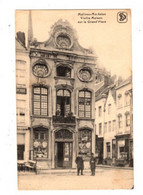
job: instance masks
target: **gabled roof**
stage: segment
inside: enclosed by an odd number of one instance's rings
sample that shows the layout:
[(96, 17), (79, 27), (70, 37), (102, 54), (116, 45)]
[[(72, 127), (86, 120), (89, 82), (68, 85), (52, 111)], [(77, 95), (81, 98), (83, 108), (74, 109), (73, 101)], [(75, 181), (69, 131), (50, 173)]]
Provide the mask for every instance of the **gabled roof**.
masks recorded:
[(116, 97), (115, 84), (111, 84), (113, 85), (108, 86), (101, 91), (98, 96), (95, 97), (95, 101), (99, 101), (98, 100), (103, 98), (107, 98), (110, 90), (111, 90), (112, 95), (115, 101), (116, 101)]
[[(60, 19), (51, 27), (50, 35), (49, 39), (43, 42), (34, 41), (32, 42), (31, 43), (30, 47), (33, 48), (47, 50), (51, 50), (58, 51), (60, 50), (66, 52), (75, 53), (81, 55), (86, 55), (93, 56), (93, 51), (89, 50), (91, 49), (86, 49), (84, 48), (79, 44), (77, 36), (75, 31), (72, 27), (68, 21), (64, 21)], [(63, 35), (69, 37), (70, 41), (71, 40), (69, 48), (61, 48), (57, 43), (57, 37), (60, 36), (60, 33), (63, 37)]]

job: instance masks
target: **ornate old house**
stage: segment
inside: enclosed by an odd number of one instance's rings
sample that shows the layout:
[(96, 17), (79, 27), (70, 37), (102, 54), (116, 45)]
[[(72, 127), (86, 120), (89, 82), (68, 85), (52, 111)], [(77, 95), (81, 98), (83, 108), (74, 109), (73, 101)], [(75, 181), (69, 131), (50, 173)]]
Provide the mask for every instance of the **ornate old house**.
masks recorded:
[(95, 91), (94, 87), (95, 79), (95, 62), (96, 60), (94, 54), (89, 50), (82, 47), (78, 42), (77, 36), (70, 24), (66, 21), (59, 20), (51, 28), (50, 36), (46, 42), (39, 42), (33, 39), (32, 25), (30, 16), (28, 36), (28, 48), (30, 59), (29, 85), (30, 113), (30, 150), (29, 154), (31, 159), (36, 161), (43, 168), (75, 168), (75, 159), (78, 153), (82, 154), (86, 163), (89, 159), (91, 152), (95, 152), (95, 118), (94, 114), (95, 102)]

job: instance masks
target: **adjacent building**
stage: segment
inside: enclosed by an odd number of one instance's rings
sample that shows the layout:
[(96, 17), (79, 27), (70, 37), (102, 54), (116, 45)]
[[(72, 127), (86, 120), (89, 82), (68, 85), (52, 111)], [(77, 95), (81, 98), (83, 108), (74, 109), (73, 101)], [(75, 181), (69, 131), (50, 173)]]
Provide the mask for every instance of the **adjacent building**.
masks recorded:
[(117, 159), (125, 159), (129, 162), (133, 157), (132, 150), (133, 152), (133, 143), (132, 124), (132, 81), (130, 76), (129, 78), (116, 87), (116, 93), (117, 101), (116, 106), (117, 114), (116, 112), (117, 118), (117, 131), (116, 135), (117, 153)]
[(24, 33), (23, 35), (21, 32), (17, 33), (16, 44), (16, 104), (17, 124), (17, 159), (19, 160), (23, 160), (27, 161), (29, 158), (29, 147), (30, 133), (29, 129), (30, 125), (29, 112), (29, 65), (30, 67), (29, 53), (24, 44), (25, 43), (20, 40), (24, 40)]

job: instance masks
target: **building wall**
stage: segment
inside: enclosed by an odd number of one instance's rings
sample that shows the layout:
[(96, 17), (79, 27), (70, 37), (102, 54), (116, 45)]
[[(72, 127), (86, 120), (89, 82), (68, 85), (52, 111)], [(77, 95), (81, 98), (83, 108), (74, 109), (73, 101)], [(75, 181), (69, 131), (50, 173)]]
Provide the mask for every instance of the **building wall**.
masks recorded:
[[(122, 154), (125, 153), (125, 158), (129, 160), (129, 158), (130, 142), (129, 142), (131, 131), (131, 117), (132, 113), (131, 102), (131, 95), (129, 91), (132, 89), (131, 80), (127, 81), (129, 82), (124, 83), (126, 84), (120, 86), (116, 89), (117, 93), (117, 115), (116, 113), (117, 119), (117, 137), (116, 135), (117, 141), (117, 158), (122, 158)], [(119, 119), (120, 115), (122, 117), (121, 124), (120, 128), (119, 126)], [(126, 119), (126, 115), (128, 115), (128, 122)], [(128, 94), (128, 99), (126, 95), (126, 94)]]
[(29, 58), (29, 54), (26, 50), (26, 49), (22, 47), (18, 41), (16, 41), (16, 92), (17, 92), (16, 96), (16, 100), (17, 120), (17, 139), (18, 151), (21, 150), (19, 145), (23, 145), (24, 147), (24, 154), (22, 158), (25, 162), (26, 161), (29, 159), (29, 141), (30, 137), (29, 130), (30, 123), (29, 110), (29, 63), (30, 65)]
[[(92, 152), (95, 152), (95, 115), (94, 111), (95, 105), (95, 99), (94, 95), (95, 93), (94, 84), (95, 80), (94, 76), (95, 66), (95, 60), (94, 56), (90, 54), (85, 54), (79, 47), (79, 53), (76, 49), (71, 51), (66, 50), (62, 49), (62, 50), (56, 48), (52, 41), (50, 44), (49, 41), (47, 45), (42, 43), (40, 47), (30, 46), (30, 79), (29, 83), (30, 89), (29, 93), (30, 95), (30, 108), (31, 126), (30, 149), (30, 158), (33, 159), (34, 145), (33, 141), (34, 137), (34, 133), (36, 128), (42, 129), (46, 129), (48, 133), (48, 155), (47, 159), (37, 159), (39, 164), (44, 168), (56, 168), (56, 154), (58, 145), (57, 144), (59, 141), (55, 138), (56, 133), (62, 129), (65, 129), (72, 133), (73, 136), (71, 141), (72, 143), (72, 168), (76, 167), (75, 159), (78, 154), (79, 150), (79, 134), (82, 130), (86, 129), (91, 131), (92, 137), (91, 144)], [(54, 118), (56, 115), (57, 108), (56, 107), (56, 94), (59, 89), (66, 89), (70, 91), (71, 95), (71, 112), (73, 113), (73, 117), (75, 117), (75, 122), (71, 123), (59, 121), (59, 122), (55, 121)], [(48, 91), (48, 116), (33, 115), (33, 86), (42, 86), (47, 87)], [(91, 117), (87, 118), (83, 117), (79, 117), (79, 91), (84, 89), (91, 92)], [(33, 69), (36, 63), (39, 63), (39, 60), (43, 61), (47, 66), (49, 70), (49, 73), (46, 77), (42, 78), (34, 74)], [(58, 76), (56, 70), (59, 65), (67, 66), (71, 68), (71, 78)], [(88, 82), (83, 81), (80, 77), (79, 74), (80, 69), (85, 69), (89, 68), (92, 74), (90, 81)], [(73, 40), (75, 41), (73, 48), (77, 44), (77, 40)], [(87, 160), (85, 156), (85, 161)], [(48, 39), (51, 40), (52, 38)]]
[[(112, 95), (111, 90), (110, 90), (108, 95), (107, 98), (105, 105), (105, 112), (104, 129), (104, 158), (110, 157), (111, 159), (112, 157), (112, 141), (115, 140), (116, 130), (116, 103)], [(110, 153), (109, 151), (107, 155), (107, 146), (108, 142), (110, 145)], [(105, 129), (105, 125), (107, 124), (107, 129)], [(109, 126), (110, 124), (110, 128)]]

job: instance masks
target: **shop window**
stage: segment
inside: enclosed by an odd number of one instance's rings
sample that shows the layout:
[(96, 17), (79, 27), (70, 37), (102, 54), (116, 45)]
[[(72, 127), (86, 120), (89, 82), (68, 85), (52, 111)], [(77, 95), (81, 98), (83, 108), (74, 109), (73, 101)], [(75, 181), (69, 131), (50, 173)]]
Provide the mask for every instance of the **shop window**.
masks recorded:
[(82, 117), (85, 118), (90, 118), (91, 116), (91, 92), (86, 90), (81, 90), (83, 91), (79, 91), (79, 117), (82, 118)]
[(24, 160), (24, 157), (25, 145), (17, 145), (17, 159), (20, 160)]
[(66, 77), (71, 77), (71, 69), (69, 67), (65, 66), (58, 66), (57, 69), (57, 76)]
[(116, 158), (116, 140), (114, 138), (112, 141), (112, 158)]
[(106, 143), (107, 153), (107, 158), (110, 158), (110, 142), (108, 142)]
[(40, 130), (41, 129), (37, 130), (34, 130), (34, 140), (33, 144), (34, 150), (34, 159), (39, 158), (37, 159), (47, 158), (48, 156), (48, 132), (45, 128), (45, 130)]
[(33, 90), (33, 114), (36, 115), (40, 115), (47, 116), (48, 114), (48, 89), (44, 87), (40, 86), (38, 87), (34, 87)]
[(69, 90), (65, 89), (61, 89), (57, 91), (57, 110), (56, 112), (58, 116), (62, 116), (64, 117), (68, 116), (71, 111), (71, 92)]
[(91, 155), (92, 143), (92, 131), (87, 129), (82, 129), (84, 130), (79, 130), (78, 135), (78, 141), (79, 149), (79, 153), (86, 157), (89, 157)]

